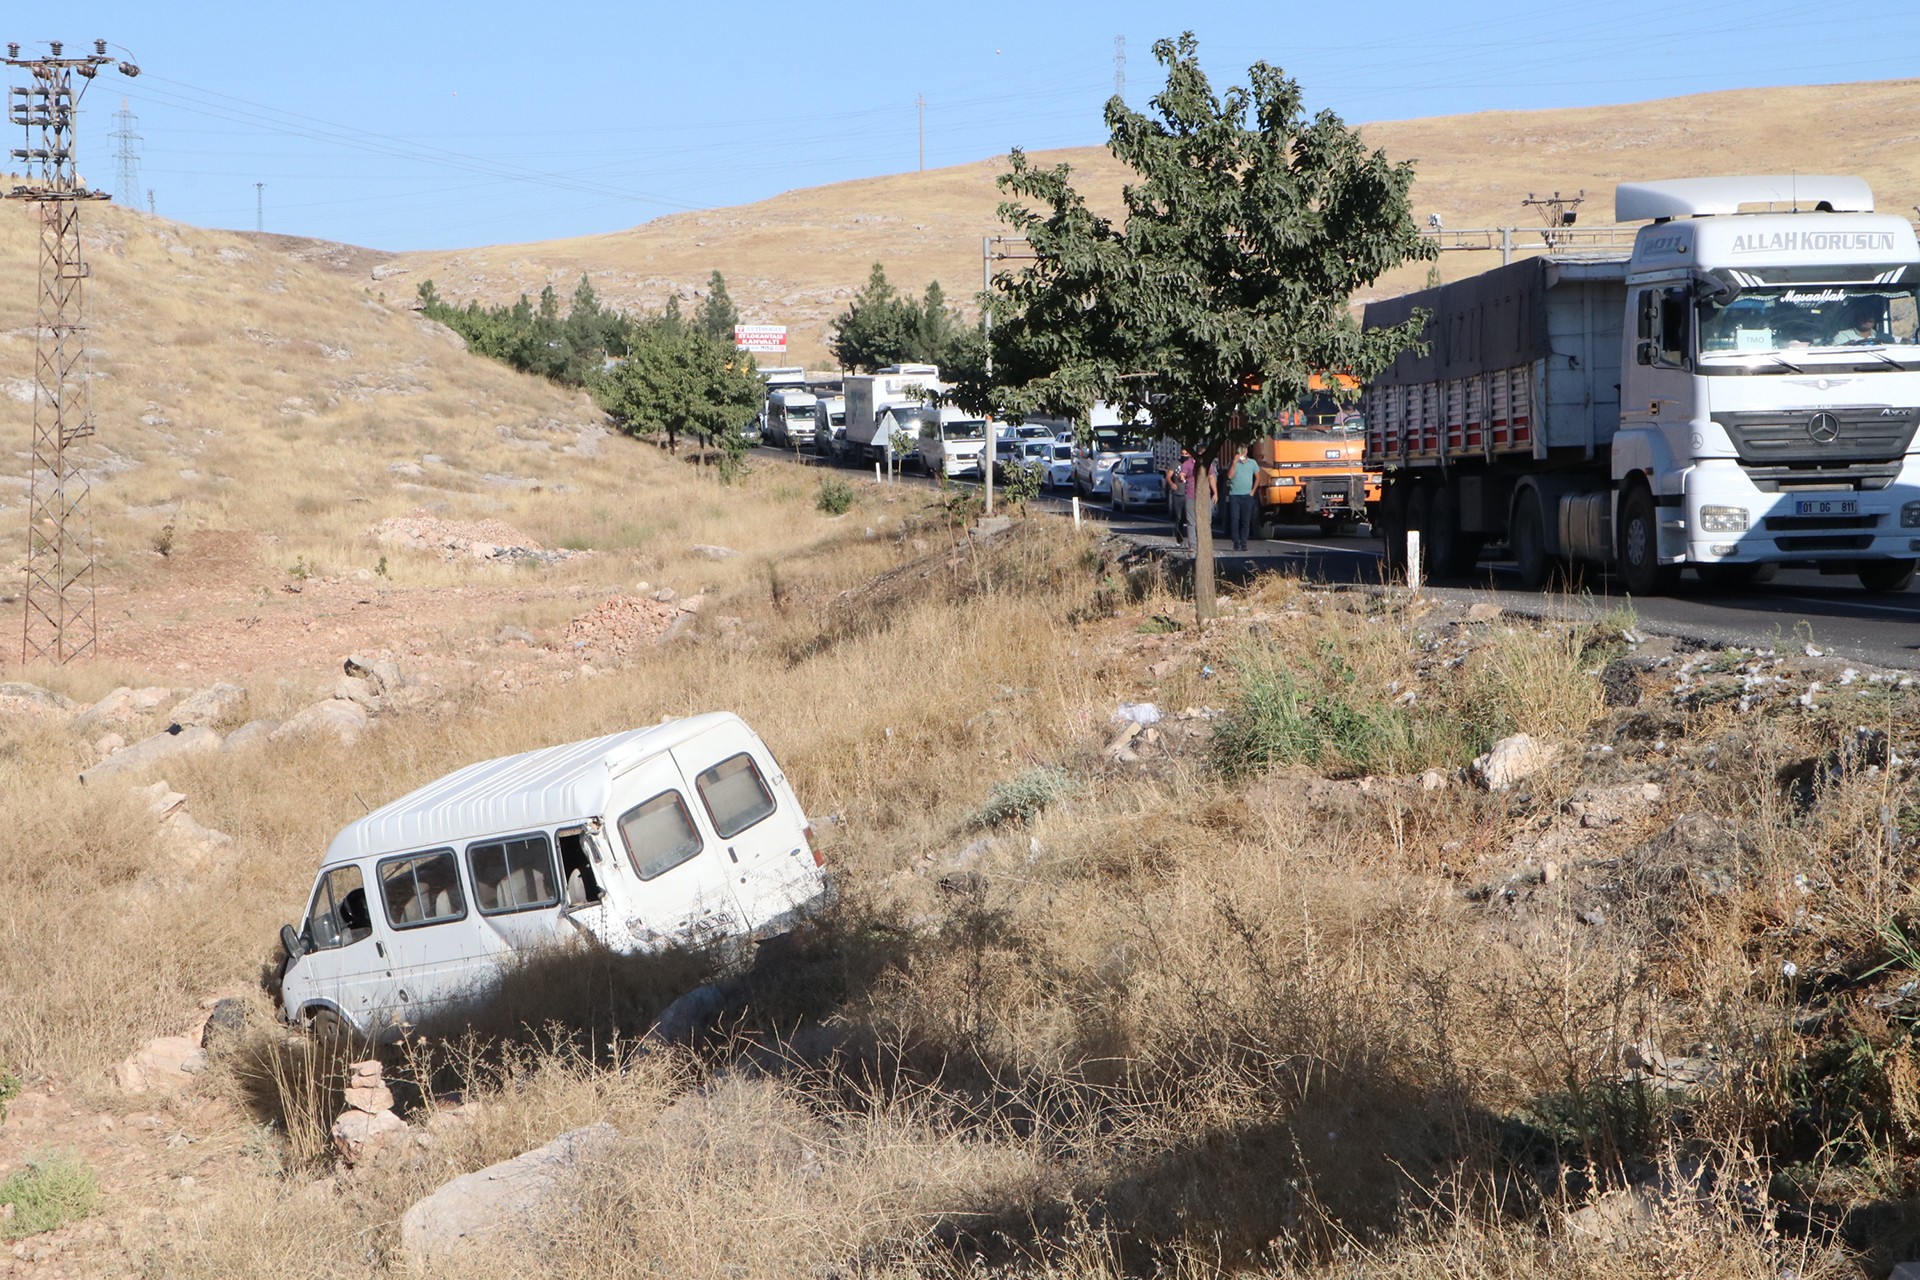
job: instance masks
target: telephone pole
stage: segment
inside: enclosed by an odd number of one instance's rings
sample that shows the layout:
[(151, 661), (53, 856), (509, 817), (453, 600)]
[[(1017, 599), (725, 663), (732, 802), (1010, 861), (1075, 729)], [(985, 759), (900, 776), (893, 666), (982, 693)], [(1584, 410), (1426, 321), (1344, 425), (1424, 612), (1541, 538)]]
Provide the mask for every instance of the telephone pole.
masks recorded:
[(116, 141), (117, 180), (114, 195), (124, 206), (135, 207), (140, 188), (138, 160), (133, 144), (144, 140), (134, 130), (136, 119), (129, 107), (128, 101), (124, 96), (119, 111), (113, 116), (115, 127), (108, 135)]
[(925, 164), (924, 133), (924, 118), (925, 102), (923, 94), (916, 94), (916, 103), (918, 114), (919, 156), (919, 170), (924, 172)]
[[(74, 155), (74, 130), (79, 99), (102, 67), (115, 64), (98, 39), (91, 55), (65, 57), (61, 42), (48, 42), (48, 56), (21, 58), (19, 43), (8, 43), (6, 65), (26, 71), (30, 85), (9, 89), (9, 122), (24, 128), (24, 146), (11, 149), (11, 157), (26, 174), (4, 196), (35, 204), (41, 227), (39, 287), (22, 661), (64, 663), (94, 651), (97, 633), (93, 583), (94, 558), (87, 480), (70, 455), (69, 446), (92, 434), (82, 284), (89, 274), (82, 259), (78, 212), (81, 201), (108, 198), (81, 185)], [(118, 70), (132, 78), (140, 71), (131, 61), (121, 61)]]
[(1115, 36), (1113, 61), (1114, 65), (1114, 96), (1124, 98), (1125, 90), (1126, 39), (1123, 33)]
[(256, 232), (264, 232), (264, 206), (263, 202), (264, 182), (256, 182)]

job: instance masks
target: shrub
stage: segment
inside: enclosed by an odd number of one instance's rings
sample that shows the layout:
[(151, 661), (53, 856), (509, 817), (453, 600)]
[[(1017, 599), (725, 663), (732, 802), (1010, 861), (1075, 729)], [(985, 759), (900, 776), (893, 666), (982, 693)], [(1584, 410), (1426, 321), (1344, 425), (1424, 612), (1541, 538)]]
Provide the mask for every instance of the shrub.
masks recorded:
[(1013, 778), (996, 783), (991, 789), (984, 805), (971, 819), (971, 825), (986, 828), (999, 826), (1016, 818), (1026, 822), (1054, 804), (1079, 793), (1082, 786), (1064, 770), (1056, 766), (1040, 766), (1026, 771)]
[(854, 505), (855, 495), (852, 486), (844, 480), (837, 478), (827, 478), (822, 482), (816, 500), (816, 508), (824, 513), (836, 516), (846, 513)]
[(99, 1198), (98, 1184), (90, 1169), (71, 1157), (54, 1155), (32, 1158), (27, 1165), (0, 1182), (0, 1205), (11, 1205), (14, 1213), (0, 1220), (0, 1237), (14, 1240), (48, 1231), (94, 1212)]

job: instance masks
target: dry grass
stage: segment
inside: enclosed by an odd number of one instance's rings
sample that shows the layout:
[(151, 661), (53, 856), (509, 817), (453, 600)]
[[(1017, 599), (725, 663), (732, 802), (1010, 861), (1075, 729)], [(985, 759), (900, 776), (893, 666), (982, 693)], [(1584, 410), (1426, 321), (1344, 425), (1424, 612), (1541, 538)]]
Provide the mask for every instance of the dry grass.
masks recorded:
[[(1887, 841), (1881, 809), (1909, 822), (1909, 794), (1885, 772), (1818, 780), (1811, 808), (1780, 799), (1773, 773), (1852, 735), (1843, 718), (1732, 715), (1724, 702), (1675, 713), (1661, 810), (1602, 838), (1646, 900), (1602, 929), (1580, 920), (1579, 885), (1550, 885), (1504, 914), (1458, 892), (1476, 876), (1497, 880), (1576, 788), (1628, 768), (1576, 750), (1520, 800), (1455, 787), (1314, 793), (1306, 779), (1249, 790), (1197, 748), (1142, 774), (1113, 769), (1099, 754), (1113, 704), (1141, 697), (1140, 628), (1181, 606), (1151, 574), (1131, 576), (1090, 539), (1037, 521), (988, 548), (953, 538), (940, 516), (873, 489), (837, 521), (763, 475), (749, 507), (703, 511), (686, 488), (678, 537), (705, 540), (728, 517), (740, 559), (704, 563), (713, 599), (690, 638), (637, 655), (615, 678), (541, 686), (504, 701), (475, 687), (437, 714), (395, 717), (353, 751), (308, 741), (168, 769), (202, 820), (233, 834), (245, 856), (190, 878), (153, 865), (149, 819), (123, 793), (68, 783), (75, 747), (53, 732), (8, 738), (0, 816), (57, 857), (6, 862), (0, 989), (37, 995), (0, 1003), (0, 1063), (88, 1081), (207, 992), (249, 980), (309, 889), (316, 850), (343, 821), (459, 763), (715, 706), (735, 708), (766, 736), (816, 819), (846, 899), (820, 929), (731, 978), (723, 1026), (689, 1050), (635, 1056), (635, 1042), (670, 997), (722, 969), (714, 957), (558, 955), (531, 961), (469, 1026), (388, 1061), (417, 1119), (449, 1090), (482, 1104), (472, 1125), (434, 1119), (425, 1151), (315, 1185), (338, 1068), (263, 1026), (218, 1072), (267, 1135), (151, 1252), (156, 1274), (397, 1273), (397, 1213), (438, 1181), (606, 1117), (626, 1135), (613, 1156), (581, 1172), (578, 1216), (520, 1246), (566, 1273), (778, 1276), (831, 1267), (864, 1274), (1191, 1275), (1618, 1275), (1620, 1251), (1567, 1229), (1565, 1215), (1631, 1181), (1663, 1186), (1628, 1257), (1654, 1247), (1673, 1275), (1845, 1274), (1831, 1231), (1904, 1193), (1916, 1096), (1903, 1024), (1851, 1001), (1844, 1032), (1800, 1039), (1778, 948), (1842, 983), (1884, 957), (1887, 925), (1913, 919), (1909, 842)], [(1477, 630), (1396, 602), (1269, 581), (1248, 596), (1158, 691), (1166, 705), (1234, 706), (1233, 654), (1291, 674), (1318, 699), (1377, 709), (1405, 691), (1439, 748), (1369, 761), (1375, 772), (1459, 764), (1492, 735), (1521, 730), (1588, 747), (1635, 741), (1598, 704), (1594, 671), (1618, 640), (1609, 628), (1494, 624)], [(1747, 839), (1721, 890), (1678, 887), (1627, 851), (1691, 809), (1738, 821)], [(1721, 1077), (1684, 1097), (1622, 1080), (1623, 1045), (1720, 1045)], [(1009, 814), (964, 872), (952, 871), (995, 787), (1041, 776), (1049, 803)], [(1905, 734), (1912, 700), (1898, 691), (1848, 708)], [(1793, 934), (1794, 875), (1814, 878), (1822, 923)], [(510, 1250), (463, 1269), (478, 1276), (529, 1265)], [(683, 551), (656, 562), (677, 575), (695, 571)], [(1810, 1097), (1827, 1127), (1801, 1132)]]

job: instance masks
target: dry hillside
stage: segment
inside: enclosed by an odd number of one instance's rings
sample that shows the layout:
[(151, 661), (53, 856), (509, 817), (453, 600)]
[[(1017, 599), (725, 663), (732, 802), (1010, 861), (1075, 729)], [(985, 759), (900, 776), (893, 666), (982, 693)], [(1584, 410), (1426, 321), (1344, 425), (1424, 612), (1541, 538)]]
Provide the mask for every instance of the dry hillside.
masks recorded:
[[(564, 294), (585, 273), (602, 296), (622, 306), (658, 308), (671, 293), (690, 300), (718, 268), (747, 319), (791, 326), (794, 356), (821, 361), (828, 327), (878, 259), (896, 283), (915, 290), (938, 278), (954, 298), (968, 297), (980, 282), (980, 237), (1005, 231), (995, 215), (1004, 156), (965, 165), (793, 191), (751, 205), (664, 217), (621, 232), (543, 243), (404, 255), (387, 266), (408, 269), (374, 286), (399, 300), (420, 279), (432, 277), (445, 297), (502, 301), (552, 282)], [(1882, 209), (1902, 212), (1920, 200), (1913, 119), (1920, 115), (1920, 80), (1742, 90), (1600, 108), (1487, 113), (1365, 125), (1365, 138), (1392, 156), (1417, 161), (1416, 212), (1439, 212), (1449, 228), (1534, 224), (1534, 214), (1519, 203), (1529, 193), (1587, 191), (1583, 223), (1610, 223), (1612, 185), (1624, 179), (1746, 172), (1856, 172), (1872, 182)], [(1036, 153), (1037, 160), (1072, 164), (1099, 206), (1115, 208), (1123, 170), (1102, 147)], [(1490, 255), (1455, 253), (1440, 264), (1447, 279), (1491, 266)], [(1423, 266), (1382, 282), (1388, 293), (1421, 284)]]

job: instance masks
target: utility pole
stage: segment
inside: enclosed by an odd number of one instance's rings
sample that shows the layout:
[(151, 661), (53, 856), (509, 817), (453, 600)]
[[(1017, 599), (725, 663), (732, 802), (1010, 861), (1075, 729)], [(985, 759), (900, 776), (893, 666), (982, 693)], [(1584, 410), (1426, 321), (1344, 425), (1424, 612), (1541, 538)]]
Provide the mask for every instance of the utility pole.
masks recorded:
[(924, 172), (925, 164), (924, 133), (924, 116), (925, 102), (923, 94), (916, 94), (916, 103), (918, 114), (919, 156), (919, 170)]
[(143, 140), (134, 130), (136, 119), (129, 107), (128, 101), (124, 96), (119, 111), (114, 114), (115, 127), (108, 136), (116, 141), (117, 179), (114, 196), (124, 205), (132, 207), (137, 200), (140, 187), (137, 155), (132, 145)]
[(264, 232), (264, 209), (263, 200), (264, 182), (256, 182), (256, 232)]
[(156, 213), (155, 193), (153, 188), (149, 188), (146, 192), (150, 215)]
[(1126, 39), (1123, 33), (1115, 36), (1113, 60), (1114, 64), (1114, 96), (1124, 99), (1125, 88)]
[(1535, 207), (1540, 210), (1546, 227), (1543, 238), (1550, 249), (1568, 234), (1564, 229), (1572, 227), (1576, 221), (1578, 206), (1584, 202), (1584, 189), (1580, 189), (1574, 196), (1568, 197), (1555, 190), (1550, 197), (1536, 197), (1531, 191), (1522, 203), (1523, 207)]
[[(26, 71), (30, 85), (9, 88), (9, 122), (24, 128), (24, 146), (11, 149), (11, 157), (26, 173), (5, 196), (34, 204), (41, 226), (39, 282), (22, 662), (50, 661), (59, 665), (94, 651), (97, 633), (93, 580), (94, 553), (86, 476), (72, 460), (68, 446), (93, 434), (88, 387), (89, 366), (82, 286), (89, 273), (82, 258), (78, 210), (81, 201), (108, 198), (80, 184), (73, 150), (78, 100), (102, 67), (115, 64), (99, 39), (91, 55), (64, 57), (61, 42), (48, 42), (48, 56), (21, 58), (19, 43), (8, 43), (6, 65)], [(131, 61), (121, 61), (118, 69), (130, 78), (140, 71)]]
[[(992, 317), (992, 251), (995, 237), (983, 237), (982, 254), (983, 275), (982, 298), (982, 330), (986, 349), (984, 371), (990, 384), (993, 370), (991, 347)], [(997, 456), (997, 428), (990, 411), (986, 423), (986, 439), (983, 461), (984, 514), (993, 514), (994, 467)]]

